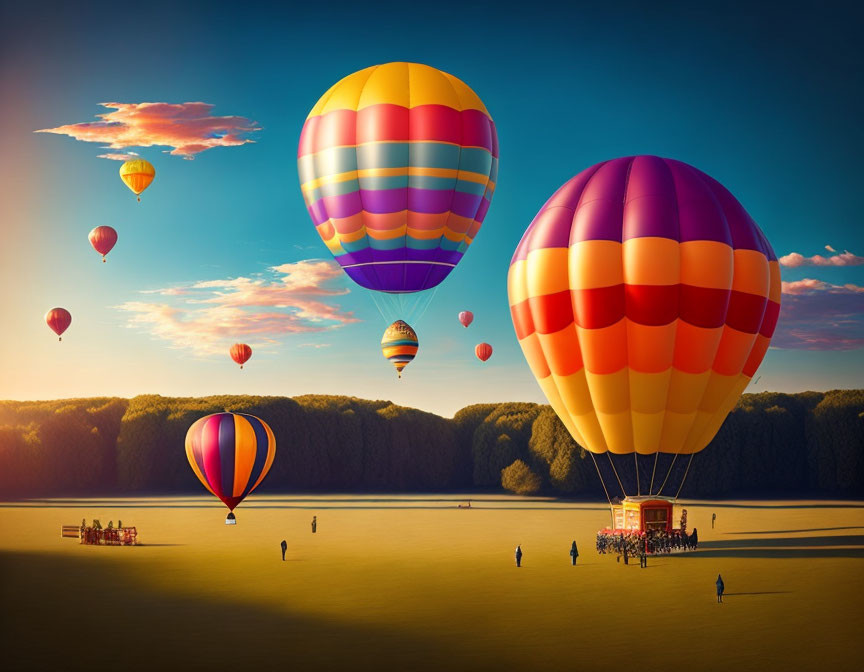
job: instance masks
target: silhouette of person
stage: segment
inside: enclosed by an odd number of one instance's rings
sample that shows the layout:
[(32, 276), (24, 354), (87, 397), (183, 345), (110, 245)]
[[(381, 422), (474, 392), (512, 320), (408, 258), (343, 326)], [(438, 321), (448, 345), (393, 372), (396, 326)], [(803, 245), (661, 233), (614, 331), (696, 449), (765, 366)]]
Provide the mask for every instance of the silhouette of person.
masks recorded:
[(719, 573), (716, 581), (716, 585), (717, 599), (718, 603), (722, 603), (722, 598), (725, 588), (724, 583), (720, 574)]
[(516, 566), (521, 568), (521, 560), (523, 556), (523, 551), (522, 553), (521, 545), (517, 545), (515, 553)]
[(282, 561), (285, 561), (285, 559), (287, 548), (287, 542), (286, 540), (282, 540), (280, 545), (281, 547), (282, 557)]
[(572, 543), (569, 553), (571, 558), (571, 565), (574, 566), (576, 565), (576, 561), (578, 557), (578, 551), (577, 546), (575, 540)]
[(313, 516), (313, 518), (311, 522), (311, 530), (313, 534), (317, 532), (317, 516)]
[(712, 522), (711, 526), (713, 530), (714, 529), (716, 518), (716, 513), (712, 513)]

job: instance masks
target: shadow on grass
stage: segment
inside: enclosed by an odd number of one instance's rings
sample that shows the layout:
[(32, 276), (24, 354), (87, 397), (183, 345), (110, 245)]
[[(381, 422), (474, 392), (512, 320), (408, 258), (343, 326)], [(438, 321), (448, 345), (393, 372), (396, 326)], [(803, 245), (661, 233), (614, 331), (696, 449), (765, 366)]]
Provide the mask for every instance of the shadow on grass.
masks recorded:
[(770, 595), (777, 594), (789, 594), (793, 591), (764, 591), (760, 592), (749, 592), (727, 593), (723, 592), (723, 597), (742, 596)]
[(726, 532), (723, 534), (734, 535), (744, 535), (767, 534), (781, 534), (788, 533), (811, 532), (830, 531), (841, 530), (849, 530), (864, 529), (864, 526), (847, 526), (843, 527), (829, 527), (821, 528), (799, 529), (774, 530), (766, 531), (731, 532)]
[(864, 548), (864, 535), (836, 535), (830, 536), (793, 537), (789, 538), (754, 538), (700, 542), (697, 551), (720, 549), (741, 549), (759, 547), (763, 548), (814, 547), (854, 546)]
[(752, 538), (701, 542), (697, 550), (674, 554), (672, 557), (682, 558), (693, 557), (766, 558), (774, 559), (785, 558), (864, 558), (864, 535), (836, 535), (834, 536), (823, 536), (780, 538)]
[(120, 562), (94, 562), (59, 554), (1, 552), (0, 559), (0, 648), (3, 652), (4, 670), (221, 670), (225, 669), (284, 670), (449, 669), (453, 653), (437, 642), (401, 630), (334, 621), (302, 613), (166, 592), (140, 581)]

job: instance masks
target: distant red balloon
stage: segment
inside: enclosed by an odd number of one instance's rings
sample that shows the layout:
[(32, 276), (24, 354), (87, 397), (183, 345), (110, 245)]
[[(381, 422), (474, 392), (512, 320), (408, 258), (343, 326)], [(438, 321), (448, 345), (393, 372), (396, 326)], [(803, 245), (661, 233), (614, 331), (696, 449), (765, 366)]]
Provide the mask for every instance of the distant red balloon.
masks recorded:
[(237, 343), (232, 346), (229, 351), (232, 359), (239, 364), (241, 369), (243, 368), (243, 364), (251, 358), (252, 350), (249, 345)]
[(463, 311), (459, 313), (458, 318), (460, 322), (463, 326), (467, 328), (474, 320), (474, 316), (472, 312), (468, 311)]
[(482, 361), (487, 361), (491, 356), (493, 352), (492, 346), (487, 343), (479, 343), (475, 348), (475, 353), (478, 358)]
[(111, 250), (117, 242), (118, 236), (116, 230), (109, 226), (98, 226), (89, 233), (89, 240), (94, 249), (103, 256), (103, 264), (106, 260), (105, 257)]
[(62, 335), (70, 325), (72, 320), (71, 315), (67, 310), (58, 307), (48, 311), (45, 316), (45, 320), (48, 325), (58, 336), (58, 340), (62, 342)]

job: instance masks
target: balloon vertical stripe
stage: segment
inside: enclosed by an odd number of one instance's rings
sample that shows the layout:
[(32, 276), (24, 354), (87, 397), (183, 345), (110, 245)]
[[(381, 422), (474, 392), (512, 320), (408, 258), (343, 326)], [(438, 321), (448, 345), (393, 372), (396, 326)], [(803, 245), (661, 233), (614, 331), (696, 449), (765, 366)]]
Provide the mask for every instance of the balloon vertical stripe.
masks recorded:
[(249, 482), (256, 457), (256, 447), (257, 443), (255, 433), (251, 424), (244, 416), (237, 414), (234, 418), (236, 447), (235, 452), (234, 479), (231, 492), (233, 496), (240, 496)]
[(228, 495), (233, 496), (234, 490), (234, 475), (237, 445), (236, 444), (235, 417), (229, 414), (221, 415), (219, 426), (219, 434), (218, 449), (220, 460), (220, 473), (221, 491)]
[(256, 445), (260, 446), (264, 445), (269, 446), (267, 451), (257, 450), (254, 461), (247, 484), (246, 489), (241, 491), (241, 496), (245, 497), (250, 492), (259, 484), (263, 477), (267, 473), (275, 455), (275, 441), (268, 426), (256, 417), (249, 415), (245, 415), (244, 418), (248, 421), (255, 436)]

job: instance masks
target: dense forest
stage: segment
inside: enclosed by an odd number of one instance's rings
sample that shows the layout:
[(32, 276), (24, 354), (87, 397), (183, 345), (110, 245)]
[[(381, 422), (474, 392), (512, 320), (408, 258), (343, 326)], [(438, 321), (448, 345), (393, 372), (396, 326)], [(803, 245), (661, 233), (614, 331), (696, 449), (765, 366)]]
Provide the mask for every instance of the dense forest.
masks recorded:
[(766, 393), (744, 395), (711, 444), (692, 460), (664, 455), (655, 462), (651, 456), (597, 456), (596, 460), (574, 442), (549, 406), (530, 403), (477, 404), (462, 409), (451, 419), (382, 401), (333, 396), (172, 398), (150, 395), (130, 399), (106, 398), (29, 402), (0, 401), (0, 498), (59, 495), (204, 492), (186, 462), (183, 439), (190, 424), (203, 415), (224, 410), (252, 413), (269, 423), (277, 438), (277, 457), (259, 492), (313, 491), (508, 491), (574, 497), (605, 497), (598, 469), (611, 497), (645, 491), (650, 481), (654, 492), (667, 480), (663, 494), (691, 497), (714, 497), (734, 494), (844, 496), (864, 496), (864, 389), (794, 394)]

